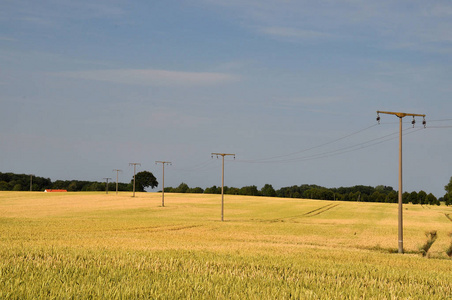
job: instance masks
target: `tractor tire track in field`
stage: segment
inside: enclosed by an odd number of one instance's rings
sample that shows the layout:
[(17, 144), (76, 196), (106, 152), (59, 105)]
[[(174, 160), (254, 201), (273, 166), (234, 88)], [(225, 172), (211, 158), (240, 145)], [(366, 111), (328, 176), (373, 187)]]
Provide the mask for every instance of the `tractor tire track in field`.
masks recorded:
[(280, 222), (285, 222), (289, 220), (293, 220), (292, 221), (297, 218), (306, 217), (310, 217), (319, 215), (323, 213), (340, 205), (341, 204), (336, 204), (332, 203), (321, 207), (305, 213), (303, 214), (284, 218), (280, 218), (265, 220), (258, 220), (261, 222), (271, 223)]
[(452, 222), (452, 216), (451, 218), (450, 214), (448, 214), (444, 213), (444, 214), (446, 217), (447, 218)]
[(331, 203), (331, 204), (326, 205), (311, 211), (304, 214), (302, 215), (309, 217), (318, 215), (327, 211), (338, 206), (339, 206), (339, 204), (335, 204)]
[(189, 225), (185, 226), (159, 226), (141, 227), (122, 229), (121, 229), (117, 231), (130, 232), (156, 232), (173, 231), (177, 231), (194, 228), (203, 226), (201, 225)]

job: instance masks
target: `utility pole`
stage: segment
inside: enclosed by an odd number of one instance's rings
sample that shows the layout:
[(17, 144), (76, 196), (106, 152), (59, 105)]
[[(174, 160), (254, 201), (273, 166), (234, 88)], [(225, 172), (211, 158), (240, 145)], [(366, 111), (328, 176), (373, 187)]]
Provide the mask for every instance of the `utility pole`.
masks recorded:
[(134, 167), (133, 185), (133, 197), (135, 197), (135, 183), (136, 167), (137, 165), (141, 166), (141, 164), (139, 163), (129, 163), (129, 166), (133, 165)]
[(157, 161), (154, 163), (158, 164), (156, 163), (161, 163), (162, 165), (162, 207), (164, 207), (164, 178), (165, 164), (167, 164), (171, 165), (172, 163), (168, 161)]
[(213, 155), (220, 156), (222, 156), (222, 186), (221, 193), (222, 197), (221, 208), (221, 221), (224, 221), (224, 160), (225, 156), (234, 156), (234, 160), (235, 158), (235, 154), (219, 153), (211, 153), (213, 159)]
[(102, 178), (106, 180), (106, 194), (108, 194), (108, 181), (112, 178)]
[(30, 174), (30, 193), (32, 190), (32, 177), (36, 175), (32, 174)]
[(425, 129), (426, 123), (425, 118), (425, 114), (416, 114), (396, 112), (377, 111), (377, 120), (380, 124), (380, 118), (379, 114), (388, 114), (397, 116), (399, 119), (399, 180), (398, 203), (398, 253), (403, 253), (403, 206), (402, 197), (403, 193), (402, 170), (402, 127), (403, 129), (402, 123), (402, 119), (407, 116), (412, 116), (413, 118), (412, 122), (413, 128), (415, 123), (415, 116), (423, 117), (423, 124)]
[(118, 176), (119, 172), (122, 172), (122, 170), (118, 169), (114, 169), (113, 172), (117, 171), (115, 172), (117, 173), (116, 176), (116, 195), (118, 195)]

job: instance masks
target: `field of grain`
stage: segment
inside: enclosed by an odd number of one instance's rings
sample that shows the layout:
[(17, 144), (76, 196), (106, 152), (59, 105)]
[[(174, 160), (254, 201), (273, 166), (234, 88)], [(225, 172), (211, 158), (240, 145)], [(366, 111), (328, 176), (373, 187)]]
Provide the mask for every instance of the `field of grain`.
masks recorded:
[[(165, 207), (161, 207), (161, 195), (154, 193), (138, 193), (134, 199), (130, 193), (68, 193), (0, 192), (0, 299), (120, 298), (165, 299), (185, 298), (196, 299), (271, 299), (380, 298), (446, 299), (452, 296), (452, 261), (445, 253), (451, 242), (452, 223), (447, 215), (452, 216), (452, 207), (404, 205), (404, 246), (406, 253), (402, 255), (394, 253), (397, 249), (397, 204), (326, 201), (235, 196), (225, 195), (225, 221), (221, 222), (221, 195), (165, 194)], [(425, 258), (419, 254), (419, 248), (426, 240), (425, 231), (438, 231), (438, 238)]]

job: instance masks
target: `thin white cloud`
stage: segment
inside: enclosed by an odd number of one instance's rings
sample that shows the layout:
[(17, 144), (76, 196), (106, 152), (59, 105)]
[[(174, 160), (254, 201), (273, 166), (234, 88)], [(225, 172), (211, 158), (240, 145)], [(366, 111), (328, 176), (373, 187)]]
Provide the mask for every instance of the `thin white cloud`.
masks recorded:
[(291, 41), (311, 39), (325, 41), (329, 39), (362, 41), (368, 45), (384, 48), (401, 48), (440, 53), (450, 53), (451, 49), (452, 34), (450, 29), (452, 25), (452, 2), (448, 1), (434, 1), (436, 2), (403, 0), (397, 1), (388, 0), (374, 1), (355, 0), (347, 1), (301, 1), (245, 0), (198, 0), (211, 5), (221, 7), (223, 13), (229, 10), (243, 27), (265, 34), (271, 37), (284, 37)]
[(13, 38), (2, 36), (0, 36), (0, 41), (8, 41), (15, 42), (18, 40)]
[(224, 73), (206, 72), (188, 72), (148, 69), (123, 69), (119, 70), (100, 70), (84, 71), (62, 72), (52, 73), (52, 74), (63, 77), (74, 78), (88, 80), (101, 81), (115, 83), (119, 84), (136, 85), (174, 86), (208, 86), (234, 82), (239, 80), (239, 76)]
[(60, 1), (44, 0), (42, 1), (19, 0), (12, 1), (3, 7), (7, 14), (0, 15), (0, 20), (6, 20), (9, 22), (17, 21), (43, 27), (54, 26), (59, 26), (68, 20), (92, 19), (115, 18), (121, 17), (125, 14), (125, 10), (120, 5), (120, 3), (115, 3), (111, 1), (106, 1), (100, 0), (95, 2), (82, 0), (80, 1)]
[(301, 97), (286, 99), (290, 103), (297, 104), (318, 105), (326, 105), (336, 103), (343, 103), (344, 101), (345, 100), (341, 97), (323, 96), (318, 96), (314, 97)]
[(332, 35), (317, 31), (300, 29), (287, 27), (264, 27), (260, 29), (262, 33), (275, 36), (291, 38), (309, 39), (326, 38), (332, 37)]

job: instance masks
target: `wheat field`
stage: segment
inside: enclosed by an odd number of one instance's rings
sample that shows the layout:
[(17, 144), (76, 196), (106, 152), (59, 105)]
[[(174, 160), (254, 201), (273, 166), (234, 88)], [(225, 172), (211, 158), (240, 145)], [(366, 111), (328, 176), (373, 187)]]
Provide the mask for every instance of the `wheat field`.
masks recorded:
[[(198, 194), (165, 194), (165, 207), (161, 207), (161, 193), (137, 193), (135, 198), (129, 193), (84, 193), (0, 192), (0, 299), (277, 299), (359, 299), (452, 299), (452, 261), (445, 253), (451, 242), (452, 223), (448, 217), (452, 215), (452, 207), (436, 206), (404, 205), (404, 255), (397, 254), (397, 204), (348, 202), (237, 196), (225, 195), (225, 221), (221, 223), (221, 196)], [(438, 231), (438, 239), (425, 257), (420, 256), (419, 249), (426, 239), (425, 231)]]

